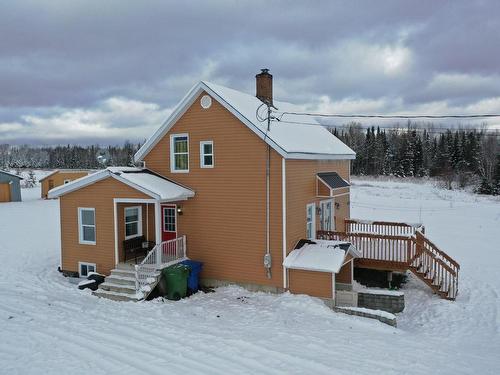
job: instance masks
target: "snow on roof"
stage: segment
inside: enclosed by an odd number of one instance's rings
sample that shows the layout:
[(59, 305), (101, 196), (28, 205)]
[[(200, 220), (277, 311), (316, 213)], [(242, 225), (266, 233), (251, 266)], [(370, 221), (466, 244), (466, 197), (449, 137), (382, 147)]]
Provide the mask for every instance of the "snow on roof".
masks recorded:
[(1, 175), (2, 174), (5, 174), (10, 176), (15, 177), (21, 180), (23, 179), (22, 177), (17, 175), (4, 170), (0, 170)]
[(56, 169), (43, 177), (39, 179), (40, 182), (57, 173), (63, 172), (64, 173), (91, 173), (95, 172), (95, 170), (85, 169)]
[(171, 201), (184, 200), (194, 196), (194, 191), (180, 185), (172, 181), (158, 175), (146, 169), (131, 167), (109, 167), (92, 174), (88, 175), (75, 180), (69, 183), (50, 190), (48, 194), (49, 198), (56, 198), (71, 192), (82, 188), (109, 177), (115, 178), (119, 181), (156, 199), (163, 201)]
[[(313, 118), (308, 118), (307, 122), (315, 125), (290, 123), (291, 122), (304, 122), (304, 118), (294, 115), (286, 115), (283, 119), (284, 122), (273, 121), (268, 136), (275, 144), (288, 154), (314, 154), (337, 155), (347, 158), (354, 158), (356, 153)], [(257, 117), (257, 108), (263, 103), (255, 96), (209, 82), (202, 82), (219, 95), (222, 99), (240, 113), (254, 125), (261, 133), (265, 135), (267, 128), (267, 122), (260, 121)], [(281, 112), (299, 112), (300, 108), (290, 103), (277, 101), (273, 101), (273, 105)]]
[(294, 269), (338, 273), (344, 262), (346, 252), (337, 245), (346, 243), (339, 241), (318, 241), (314, 244), (305, 244), (299, 249), (295, 249), (285, 258), (283, 265), (285, 268)]
[(149, 173), (121, 173), (120, 176), (126, 180), (149, 191), (153, 192), (159, 196), (161, 200), (168, 200), (172, 201), (185, 199), (194, 196), (194, 192), (186, 188), (159, 176)]
[[(169, 130), (195, 100), (201, 92), (205, 91), (227, 109), (254, 132), (258, 136), (272, 147), (285, 158), (300, 159), (354, 159), (356, 153), (313, 118), (306, 121), (312, 125), (304, 124), (302, 116), (290, 115), (283, 116), (282, 122), (272, 120), (270, 130), (267, 134), (267, 123), (260, 121), (257, 117), (257, 109), (263, 104), (260, 100), (252, 95), (209, 82), (202, 81), (193, 87), (177, 106), (165, 122), (145, 143), (135, 155), (135, 160), (140, 161)], [(301, 111), (299, 107), (289, 103), (274, 101), (274, 105), (281, 112)], [(289, 122), (302, 122), (298, 124)]]

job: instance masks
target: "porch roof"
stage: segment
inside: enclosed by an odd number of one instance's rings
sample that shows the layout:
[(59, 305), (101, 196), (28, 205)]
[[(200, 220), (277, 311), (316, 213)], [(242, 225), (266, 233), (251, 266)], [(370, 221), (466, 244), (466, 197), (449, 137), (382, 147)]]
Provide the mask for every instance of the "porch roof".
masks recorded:
[[(352, 246), (349, 242), (341, 241), (317, 240), (305, 244), (301, 247), (292, 251), (284, 260), (283, 264), (284, 268), (324, 272), (338, 273), (345, 262), (358, 255), (353, 251)], [(346, 259), (348, 253), (352, 256)]]
[(93, 174), (77, 179), (69, 183), (50, 190), (48, 194), (49, 198), (56, 198), (76, 190), (81, 189), (109, 177), (113, 178), (155, 199), (162, 201), (173, 201), (184, 200), (194, 196), (194, 191), (188, 188), (174, 182), (147, 169), (131, 167), (109, 167)]

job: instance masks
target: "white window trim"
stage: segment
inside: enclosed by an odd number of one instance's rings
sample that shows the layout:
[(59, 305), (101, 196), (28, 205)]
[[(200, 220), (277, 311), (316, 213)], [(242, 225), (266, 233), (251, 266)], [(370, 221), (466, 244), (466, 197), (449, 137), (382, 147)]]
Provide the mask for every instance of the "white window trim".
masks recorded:
[[(78, 207), (78, 224), (79, 240), (79, 244), (92, 245), (96, 245), (97, 232), (96, 229), (96, 221), (95, 208), (87, 207)], [(94, 230), (95, 240), (93, 241), (87, 241), (83, 239), (83, 225), (81, 221), (81, 212), (85, 210), (93, 211), (94, 215)], [(87, 225), (85, 226), (89, 226), (91, 225)]]
[[(161, 227), (162, 232), (171, 233), (176, 233), (176, 238), (177, 236), (177, 221), (178, 217), (177, 212), (177, 205), (165, 205), (163, 206), (162, 207), (162, 229)], [(174, 211), (174, 219), (175, 231), (169, 231), (165, 230), (165, 210), (167, 209), (173, 209)]]
[[(143, 231), (142, 224), (143, 223), (142, 218), (142, 206), (130, 206), (124, 208), (124, 226), (125, 240), (129, 239), (142, 236), (143, 235)], [(131, 210), (129, 209), (138, 209), (138, 222), (137, 220), (138, 226), (138, 233), (130, 236), (126, 236), (126, 227), (127, 223), (126, 220), (127, 214), (127, 210)], [(129, 223), (133, 223), (136, 221), (133, 221)]]
[[(93, 266), (95, 270), (90, 272), (97, 272), (97, 268), (95, 263), (83, 262), (78, 262), (78, 272), (80, 277), (84, 277), (81, 272), (81, 266), (84, 265), (89, 266)], [(87, 274), (88, 276), (88, 271)]]
[[(189, 164), (190, 160), (189, 153), (189, 134), (187, 133), (180, 133), (178, 134), (171, 134), (170, 137), (170, 168), (172, 173), (189, 173)], [(187, 166), (188, 166), (186, 170), (179, 170), (175, 168), (175, 164), (174, 145), (174, 140), (178, 137), (187, 137)]]
[[(209, 140), (211, 141), (201, 141), (200, 144), (200, 167), (203, 168), (214, 168), (215, 164), (214, 149), (214, 144), (213, 140)], [(210, 154), (205, 154), (204, 151), (204, 145), (206, 145), (209, 144), (212, 146), (212, 153)], [(206, 156), (212, 156), (212, 163), (211, 165), (207, 165), (206, 166), (204, 157)]]
[(307, 225), (308, 225), (307, 221), (307, 217), (309, 209), (309, 207), (313, 206), (312, 207), (312, 231), (313, 236), (310, 238), (307, 239), (315, 239), (316, 237), (316, 205), (315, 203), (311, 203), (306, 205), (306, 238), (307, 236)]

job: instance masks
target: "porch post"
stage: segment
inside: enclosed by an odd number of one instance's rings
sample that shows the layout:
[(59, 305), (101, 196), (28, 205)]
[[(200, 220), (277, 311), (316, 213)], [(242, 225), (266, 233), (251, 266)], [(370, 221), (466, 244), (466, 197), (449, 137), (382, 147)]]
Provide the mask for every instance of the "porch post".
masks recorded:
[(161, 216), (161, 208), (159, 200), (156, 200), (154, 204), (155, 204), (155, 241), (157, 245), (161, 243), (161, 227), (162, 223)]
[(162, 249), (160, 244), (161, 244), (162, 241), (161, 236), (161, 227), (162, 223), (161, 214), (161, 208), (159, 200), (155, 200), (155, 239), (156, 245), (160, 245), (160, 247), (160, 248), (156, 250), (156, 264), (158, 268), (160, 267), (161, 263)]
[(116, 199), (113, 199), (114, 210), (113, 214), (114, 226), (114, 239), (115, 265), (119, 263), (119, 259), (118, 242), (118, 226), (117, 221), (118, 217), (117, 212), (117, 204)]

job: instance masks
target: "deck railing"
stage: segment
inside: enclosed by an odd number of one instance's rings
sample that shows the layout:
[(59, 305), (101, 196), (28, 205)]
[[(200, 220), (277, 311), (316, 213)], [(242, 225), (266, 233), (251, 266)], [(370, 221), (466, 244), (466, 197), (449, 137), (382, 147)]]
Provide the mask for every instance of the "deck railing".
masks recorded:
[(346, 220), (346, 232), (322, 231), (317, 232), (317, 239), (342, 240), (351, 242), (362, 255), (361, 261), (367, 261), (374, 266), (390, 269), (406, 269), (410, 270), (442, 296), (448, 299), (455, 299), (458, 292), (458, 282), (459, 264), (424, 236), (422, 226), (401, 223), (381, 222), (364, 222), (360, 220)]
[(159, 270), (186, 258), (186, 240), (185, 235), (156, 245), (146, 256), (140, 264), (135, 266), (136, 291), (140, 293), (151, 292), (148, 289), (149, 285), (155, 281)]
[(432, 280), (434, 284), (438, 286), (441, 291), (447, 291), (449, 297), (453, 299), (455, 298), (458, 292), (458, 277), (460, 266), (457, 262), (440, 249), (422, 234), (417, 232), (416, 237), (416, 241), (417, 254), (410, 261), (412, 267), (419, 267)]
[(368, 233), (381, 235), (402, 236), (414, 236), (417, 231), (425, 233), (425, 227), (421, 224), (413, 224), (398, 222), (376, 221), (372, 221), (356, 219), (345, 219), (345, 229), (347, 233)]
[(363, 259), (388, 262), (407, 263), (416, 254), (416, 248), (414, 239), (407, 236), (399, 236), (381, 235), (370, 233), (349, 233), (337, 232), (317, 231), (317, 239), (343, 240), (351, 242), (362, 255)]

